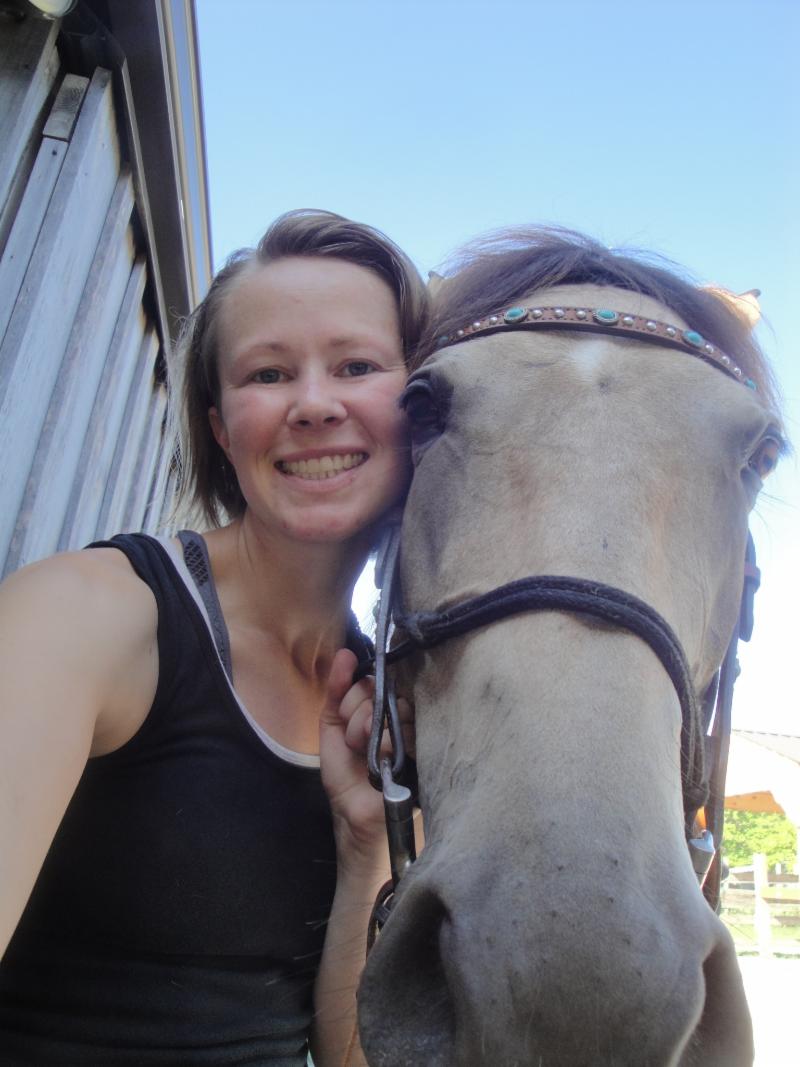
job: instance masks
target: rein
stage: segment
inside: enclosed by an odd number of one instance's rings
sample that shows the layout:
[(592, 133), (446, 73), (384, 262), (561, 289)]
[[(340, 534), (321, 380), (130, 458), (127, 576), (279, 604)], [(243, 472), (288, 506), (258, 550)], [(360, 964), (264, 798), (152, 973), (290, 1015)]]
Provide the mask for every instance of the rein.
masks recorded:
[[(719, 670), (701, 701), (695, 691), (685, 653), (672, 628), (656, 610), (630, 593), (598, 582), (566, 576), (529, 575), (444, 610), (402, 614), (395, 605), (400, 542), (400, 522), (389, 524), (376, 562), (376, 584), (380, 592), (375, 639), (375, 696), (367, 760), (370, 782), (383, 793), (393, 879), (380, 890), (369, 924), (368, 952), (391, 910), (397, 885), (416, 857), (413, 830), (414, 774), (404, 748), (393, 679), (387, 666), (413, 653), (525, 611), (560, 611), (595, 617), (634, 634), (648, 644), (663, 665), (677, 693), (681, 710), (681, 760), (686, 838), (694, 870), (708, 902), (715, 911), (719, 905), (725, 781), (730, 738), (733, 685), (738, 672), (737, 649), (739, 638), (748, 641), (752, 633), (753, 597), (760, 581), (752, 538), (749, 533), (739, 622)], [(510, 328), (556, 328), (631, 335), (697, 355), (752, 389), (757, 387), (732, 360), (694, 331), (608, 309), (511, 307), (439, 340), (441, 347)], [(381, 739), (388, 728), (393, 756), (380, 758)], [(706, 817), (702, 826), (696, 825), (700, 808)]]

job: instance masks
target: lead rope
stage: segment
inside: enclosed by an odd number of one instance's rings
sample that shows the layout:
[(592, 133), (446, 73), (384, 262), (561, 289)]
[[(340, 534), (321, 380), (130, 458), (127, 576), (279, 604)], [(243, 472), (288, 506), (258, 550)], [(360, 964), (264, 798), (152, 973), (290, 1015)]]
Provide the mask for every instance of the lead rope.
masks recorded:
[[(415, 792), (400, 780), (403, 775), (413, 778), (405, 751), (393, 678), (389, 677), (387, 653), (391, 637), (393, 603), (399, 553), (401, 516), (397, 516), (387, 527), (376, 560), (375, 579), (379, 594), (375, 641), (375, 685), (372, 724), (367, 756), (368, 772), (371, 784), (382, 791), (392, 878), (381, 887), (369, 917), (366, 952), (370, 951), (391, 910), (394, 894), (401, 877), (416, 859), (416, 851), (413, 815)], [(384, 729), (388, 729), (393, 751), (392, 759), (379, 756)]]

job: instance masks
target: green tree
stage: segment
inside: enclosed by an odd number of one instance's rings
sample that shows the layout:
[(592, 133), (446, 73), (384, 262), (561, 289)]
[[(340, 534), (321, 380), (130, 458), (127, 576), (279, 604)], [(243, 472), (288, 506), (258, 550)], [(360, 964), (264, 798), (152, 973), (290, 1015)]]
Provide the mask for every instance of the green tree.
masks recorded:
[(797, 858), (797, 832), (793, 824), (784, 814), (772, 813), (756, 813), (741, 811), (725, 811), (723, 854), (730, 866), (743, 866), (750, 863), (754, 853), (765, 853), (770, 868), (779, 862), (791, 869)]

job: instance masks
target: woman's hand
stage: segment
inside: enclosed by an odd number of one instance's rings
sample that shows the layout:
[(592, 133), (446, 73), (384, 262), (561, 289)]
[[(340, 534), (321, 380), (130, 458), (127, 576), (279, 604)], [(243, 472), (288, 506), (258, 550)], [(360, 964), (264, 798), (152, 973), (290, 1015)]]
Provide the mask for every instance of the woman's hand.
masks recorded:
[[(334, 658), (329, 677), (326, 701), (320, 719), (320, 751), (322, 779), (330, 801), (333, 814), (340, 864), (359, 863), (370, 865), (378, 862), (388, 870), (385, 842), (386, 835), (381, 792), (372, 787), (367, 777), (366, 756), (371, 727), (375, 680), (368, 676), (355, 684), (351, 680), (358, 660), (350, 650), (340, 650)], [(413, 712), (407, 701), (400, 699), (398, 705), (407, 751), (414, 755)], [(388, 733), (384, 735), (381, 752), (387, 754), (390, 750)]]

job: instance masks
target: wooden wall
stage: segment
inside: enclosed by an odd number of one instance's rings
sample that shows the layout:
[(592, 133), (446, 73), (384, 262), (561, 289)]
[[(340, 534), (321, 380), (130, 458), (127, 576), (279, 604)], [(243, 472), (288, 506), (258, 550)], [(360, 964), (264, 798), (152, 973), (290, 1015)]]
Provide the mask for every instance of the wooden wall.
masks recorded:
[(65, 70), (58, 56), (56, 24), (32, 20), (4, 28), (0, 45), (0, 463), (0, 570), (3, 574), (55, 551), (74, 548), (122, 530), (159, 530), (169, 510), (167, 487), (170, 463), (163, 432), (166, 403), (163, 341), (151, 310), (155, 304), (148, 269), (148, 252), (136, 208), (135, 181), (118, 122), (129, 129), (134, 121), (115, 92), (113, 74), (99, 66), (89, 79)]

